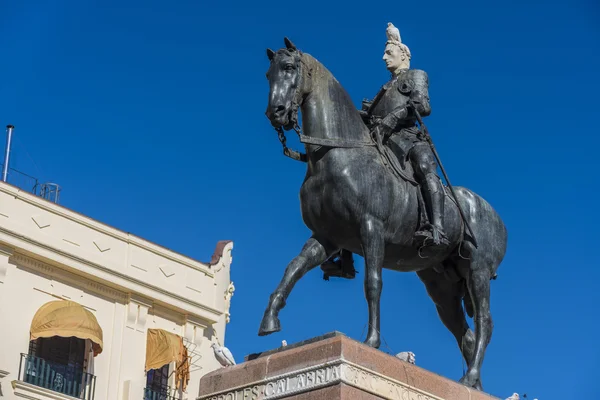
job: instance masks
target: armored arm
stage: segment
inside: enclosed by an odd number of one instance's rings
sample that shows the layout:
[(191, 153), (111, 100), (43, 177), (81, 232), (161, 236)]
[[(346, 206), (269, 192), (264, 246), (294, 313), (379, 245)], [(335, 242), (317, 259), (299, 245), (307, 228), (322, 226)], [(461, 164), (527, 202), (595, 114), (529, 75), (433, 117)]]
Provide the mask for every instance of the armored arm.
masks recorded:
[(367, 99), (363, 99), (362, 101), (361, 108), (359, 111), (359, 113), (363, 121), (366, 125), (370, 125), (370, 120), (371, 118), (368, 111), (372, 103), (372, 102)]
[[(409, 97), (415, 105), (417, 110), (423, 118), (431, 114), (431, 108), (429, 100), (428, 87), (428, 77), (425, 71), (421, 70), (410, 70), (408, 75), (403, 81), (399, 82), (398, 89), (401, 93)], [(393, 110), (381, 120), (381, 124), (389, 131), (393, 131), (399, 125), (406, 120), (415, 119), (414, 112), (406, 103)]]

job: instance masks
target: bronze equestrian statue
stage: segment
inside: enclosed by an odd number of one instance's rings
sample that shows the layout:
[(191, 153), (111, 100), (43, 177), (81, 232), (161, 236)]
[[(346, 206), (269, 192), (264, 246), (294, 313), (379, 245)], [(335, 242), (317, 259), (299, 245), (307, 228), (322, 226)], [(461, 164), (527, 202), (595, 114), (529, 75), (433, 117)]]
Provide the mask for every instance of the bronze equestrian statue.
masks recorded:
[[(327, 68), (309, 54), (299, 51), (289, 39), (284, 39), (286, 47), (275, 52), (267, 48), (270, 65), (267, 73), (270, 89), (266, 114), (284, 146), (284, 154), (307, 163), (307, 172), (300, 191), (302, 219), (312, 234), (298, 255), (288, 265), (281, 281), (271, 296), (260, 325), (259, 335), (266, 335), (281, 330), (278, 316), (296, 282), (309, 271), (337, 256), (350, 263), (352, 253), (361, 255), (365, 261), (365, 292), (369, 313), (369, 327), (365, 344), (376, 348), (380, 346), (380, 299), (382, 288), (382, 268), (403, 272), (416, 272), (437, 307), (439, 318), (455, 337), (469, 368), (460, 381), (467, 386), (482, 389), (480, 374), (486, 348), (490, 340), (493, 328), (490, 310), (490, 283), (506, 253), (507, 231), (500, 217), (484, 199), (466, 188), (445, 186), (439, 183), (431, 153), (422, 143), (423, 129), (415, 129), (415, 120), (430, 113), (427, 90), (427, 75), (422, 71), (410, 70), (407, 63), (398, 62), (398, 57), (410, 57), (393, 25), (388, 25), (388, 39), (384, 59), (393, 73), (393, 80), (384, 86), (382, 95), (363, 105), (362, 112), (355, 108), (349, 95)], [(295, 129), (307, 153), (300, 154), (288, 149), (285, 142), (284, 130)], [(475, 332), (470, 330), (465, 317), (463, 302), (468, 315), (474, 318)], [(302, 114), (302, 130), (297, 125), (298, 108)]]

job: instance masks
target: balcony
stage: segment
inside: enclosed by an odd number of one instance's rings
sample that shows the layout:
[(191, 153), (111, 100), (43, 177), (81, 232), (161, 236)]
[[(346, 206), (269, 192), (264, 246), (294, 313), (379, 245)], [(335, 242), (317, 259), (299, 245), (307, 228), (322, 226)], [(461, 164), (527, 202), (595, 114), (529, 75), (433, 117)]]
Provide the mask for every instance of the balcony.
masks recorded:
[(177, 390), (166, 386), (159, 389), (146, 387), (144, 390), (144, 400), (181, 400), (181, 397)]
[(67, 365), (50, 362), (38, 357), (22, 353), (19, 368), (18, 379), (23, 382), (79, 399), (86, 400), (94, 400), (95, 386), (96, 378), (94, 375), (84, 372), (82, 367), (78, 365)]

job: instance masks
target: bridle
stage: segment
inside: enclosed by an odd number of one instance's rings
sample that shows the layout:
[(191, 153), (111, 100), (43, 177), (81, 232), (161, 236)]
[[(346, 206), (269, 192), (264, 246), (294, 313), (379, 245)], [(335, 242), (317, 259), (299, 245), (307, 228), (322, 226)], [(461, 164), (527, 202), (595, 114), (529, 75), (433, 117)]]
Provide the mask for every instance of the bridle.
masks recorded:
[[(302, 132), (301, 128), (298, 124), (298, 111), (304, 99), (303, 93), (308, 93), (312, 87), (312, 69), (304, 62), (302, 52), (298, 50), (289, 50), (287, 51), (292, 51), (298, 67), (298, 83), (295, 88), (291, 108), (290, 122), (292, 123), (292, 128), (296, 133), (301, 141), (304, 136)], [(307, 154), (290, 149), (287, 145), (287, 141), (283, 127), (279, 126), (274, 128), (278, 134), (278, 138), (282, 145), (284, 155), (297, 161), (306, 162), (308, 161)], [(308, 90), (302, 90), (305, 80), (303, 67), (306, 67), (308, 78)]]
[[(294, 54), (298, 66), (299, 80), (298, 84), (295, 89), (291, 109), (290, 121), (292, 128), (298, 136), (301, 143), (334, 148), (352, 148), (377, 145), (374, 141), (361, 141), (342, 139), (316, 138), (304, 135), (301, 128), (298, 124), (298, 111), (304, 100), (304, 95), (311, 92), (313, 83), (312, 77), (314, 72), (311, 67), (303, 58), (303, 53), (298, 50), (292, 50)], [(302, 153), (291, 149), (287, 146), (287, 141), (283, 127), (279, 126), (274, 128), (282, 145), (284, 155), (297, 161), (308, 162), (308, 157), (306, 153)]]

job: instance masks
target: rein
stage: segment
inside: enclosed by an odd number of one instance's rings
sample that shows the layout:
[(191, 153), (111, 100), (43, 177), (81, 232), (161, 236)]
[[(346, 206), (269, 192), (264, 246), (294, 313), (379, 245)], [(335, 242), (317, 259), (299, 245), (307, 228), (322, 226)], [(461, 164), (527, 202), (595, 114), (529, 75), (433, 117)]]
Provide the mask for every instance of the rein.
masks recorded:
[[(356, 140), (347, 140), (335, 138), (316, 138), (302, 134), (302, 128), (298, 124), (298, 110), (303, 101), (302, 92), (298, 89), (302, 88), (304, 81), (304, 69), (300, 67), (300, 81), (295, 90), (294, 97), (292, 104), (292, 109), (291, 122), (293, 122), (293, 129), (298, 136), (301, 143), (334, 148), (355, 148), (369, 146), (376, 146), (376, 143), (372, 141)], [(308, 162), (308, 155), (291, 149), (287, 145), (287, 139), (284, 131), (282, 127), (275, 128), (282, 146), (284, 155), (297, 161)], [(308, 73), (311, 90), (312, 88), (312, 70), (306, 65), (302, 59), (302, 53), (300, 53), (300, 65), (304, 64), (308, 69)]]

